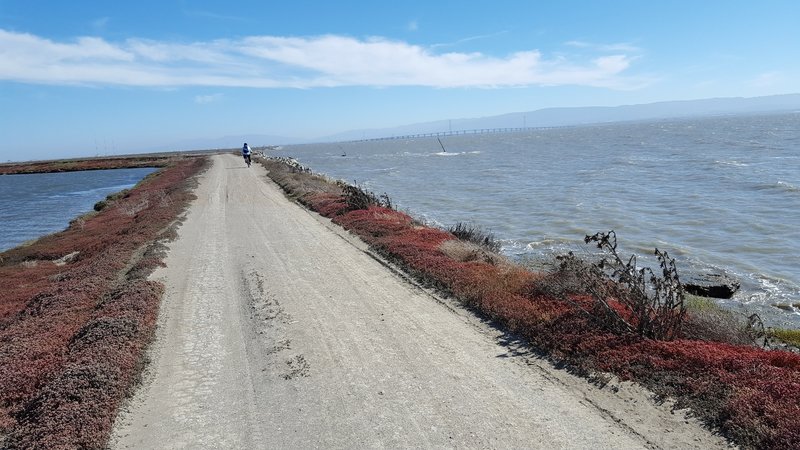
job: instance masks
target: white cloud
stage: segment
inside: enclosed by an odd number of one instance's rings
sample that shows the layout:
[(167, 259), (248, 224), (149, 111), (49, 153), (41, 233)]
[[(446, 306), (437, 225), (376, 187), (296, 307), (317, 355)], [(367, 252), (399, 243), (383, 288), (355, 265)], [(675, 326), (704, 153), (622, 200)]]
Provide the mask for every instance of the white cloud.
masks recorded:
[(431, 49), (447, 47), (454, 47), (466, 43), (473, 41), (489, 39), (498, 36), (509, 33), (507, 31), (494, 32), (496, 33), (480, 35), (466, 37), (453, 42), (440, 43), (431, 45)]
[(575, 85), (626, 88), (639, 85), (643, 82), (625, 75), (635, 57), (621, 51), (609, 55), (605, 52), (581, 59), (547, 58), (538, 50), (529, 49), (498, 57), (477, 52), (437, 52), (435, 47), (425, 47), (379, 37), (363, 39), (334, 35), (306, 37), (254, 36), (244, 38), (185, 43), (177, 43), (138, 39), (110, 42), (94, 37), (82, 37), (70, 42), (56, 42), (34, 35), (0, 30), (0, 80), (26, 83), (146, 86), (168, 87), (197, 86), (273, 88), (309, 88), (327, 86), (424, 86), (441, 88), (458, 87), (495, 87), (549, 85)]
[(627, 43), (602, 44), (574, 40), (576, 41), (571, 41), (565, 42), (566, 47), (567, 46), (604, 52), (606, 52), (640, 53), (642, 50), (637, 46)]
[(220, 93), (215, 93), (217, 94), (201, 95), (195, 96), (194, 99), (195, 103), (202, 104), (206, 104), (215, 102), (219, 101), (224, 98), (224, 95)]
[(408, 23), (407, 28), (410, 31), (416, 31), (419, 29), (418, 22), (415, 20), (413, 20)]

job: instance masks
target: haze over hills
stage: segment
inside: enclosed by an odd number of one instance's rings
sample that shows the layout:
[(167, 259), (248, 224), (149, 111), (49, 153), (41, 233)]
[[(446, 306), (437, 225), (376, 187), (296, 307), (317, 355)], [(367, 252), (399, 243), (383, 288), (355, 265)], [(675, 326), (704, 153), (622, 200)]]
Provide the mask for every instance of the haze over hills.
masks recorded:
[(227, 136), (211, 139), (194, 139), (177, 142), (170, 145), (172, 149), (218, 149), (240, 148), (244, 139), (253, 146), (297, 144), (316, 142), (333, 142), (441, 132), (480, 129), (565, 126), (614, 122), (722, 115), (751, 114), (790, 111), (800, 111), (800, 93), (748, 98), (719, 98), (608, 107), (562, 107), (476, 118), (466, 118), (409, 124), (390, 128), (353, 130), (317, 138), (306, 139), (274, 135), (254, 134)]
[[(242, 147), (243, 142), (247, 142), (253, 147), (278, 144), (293, 144), (306, 142), (306, 140), (290, 137), (260, 134), (246, 134), (242, 135), (231, 135), (208, 139), (198, 138), (184, 140), (173, 142), (166, 146), (161, 146), (148, 149), (150, 151), (183, 150), (200, 150), (223, 149), (237, 149)], [(313, 140), (315, 143), (319, 140)]]
[(478, 129), (563, 126), (628, 121), (720, 115), (746, 114), (791, 111), (800, 111), (800, 93), (749, 98), (720, 98), (697, 100), (663, 102), (647, 104), (610, 107), (573, 107), (549, 108), (526, 112), (519, 112), (487, 117), (444, 120), (381, 129), (355, 130), (336, 134), (313, 140), (319, 142), (353, 140), (416, 134)]

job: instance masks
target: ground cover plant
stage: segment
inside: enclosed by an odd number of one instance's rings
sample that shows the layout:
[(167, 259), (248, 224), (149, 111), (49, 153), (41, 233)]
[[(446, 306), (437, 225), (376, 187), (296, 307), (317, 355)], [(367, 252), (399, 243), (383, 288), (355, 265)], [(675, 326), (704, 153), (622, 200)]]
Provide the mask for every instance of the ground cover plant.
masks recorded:
[(0, 175), (78, 171), (129, 168), (158, 167), (164, 167), (169, 164), (170, 158), (166, 157), (151, 157), (124, 157), (97, 159), (77, 159), (4, 164), (0, 164)]
[(661, 275), (637, 268), (633, 257), (626, 262), (617, 252), (610, 232), (585, 238), (608, 252), (605, 266), (566, 256), (556, 270), (541, 274), (512, 263), (492, 250), (487, 234), (462, 225), (448, 231), (422, 225), (406, 214), (381, 204), (374, 195), (354, 193), (356, 187), (326, 179), (292, 161), (262, 160), (270, 175), (292, 197), (355, 234), (424, 283), (452, 295), (479, 314), (520, 337), (547, 356), (587, 376), (603, 378), (608, 373), (643, 384), (660, 397), (673, 399), (677, 408), (686, 408), (744, 448), (800, 448), (800, 355), (786, 350), (769, 350), (755, 345), (752, 323), (715, 311), (687, 308), (674, 264), (666, 253), (655, 251), (661, 265)]
[(176, 158), (165, 162), (167, 167), (148, 176), (133, 189), (119, 196), (110, 196), (101, 212), (92, 212), (74, 220), (65, 231), (44, 237), (29, 245), (18, 247), (0, 254), (0, 391), (0, 448), (102, 448), (106, 444), (118, 407), (132, 387), (143, 363), (143, 350), (152, 338), (163, 285), (147, 280), (147, 275), (161, 263), (163, 241), (173, 236), (176, 221), (191, 199), (192, 177), (204, 168), (204, 158)]

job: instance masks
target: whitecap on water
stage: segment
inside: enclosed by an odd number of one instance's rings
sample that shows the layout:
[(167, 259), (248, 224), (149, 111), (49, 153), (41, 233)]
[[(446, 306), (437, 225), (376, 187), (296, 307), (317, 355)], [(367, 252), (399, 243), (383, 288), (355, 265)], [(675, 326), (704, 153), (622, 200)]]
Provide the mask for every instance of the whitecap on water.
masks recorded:
[(717, 160), (713, 162), (717, 165), (724, 166), (746, 167), (749, 165), (747, 164), (739, 161), (733, 160), (728, 161), (724, 160)]
[(466, 152), (441, 152), (433, 153), (433, 155), (440, 156), (453, 156), (466, 155), (479, 154), (482, 152), (480, 151), (468, 151), (470, 152), (464, 151)]
[(760, 191), (767, 190), (776, 190), (787, 193), (795, 193), (800, 192), (800, 187), (790, 183), (782, 181), (778, 181), (775, 183), (762, 183), (756, 186), (755, 189)]
[(782, 181), (778, 181), (776, 184), (778, 188), (779, 188), (787, 192), (800, 192), (800, 187), (797, 186), (787, 182)]

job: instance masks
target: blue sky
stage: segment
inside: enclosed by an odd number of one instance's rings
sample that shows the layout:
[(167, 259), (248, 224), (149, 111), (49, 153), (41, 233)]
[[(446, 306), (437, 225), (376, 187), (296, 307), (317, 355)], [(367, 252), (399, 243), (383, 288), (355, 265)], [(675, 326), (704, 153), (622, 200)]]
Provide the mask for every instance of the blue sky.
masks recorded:
[(0, 0), (0, 162), (180, 149), (181, 142), (232, 136), (237, 143), (257, 134), (311, 139), (353, 129), (378, 128), (436, 120), (478, 117), (561, 106), (607, 106), (716, 97), (747, 97), (800, 92), (800, 0), (550, 1), (302, 1), (72, 1)]

